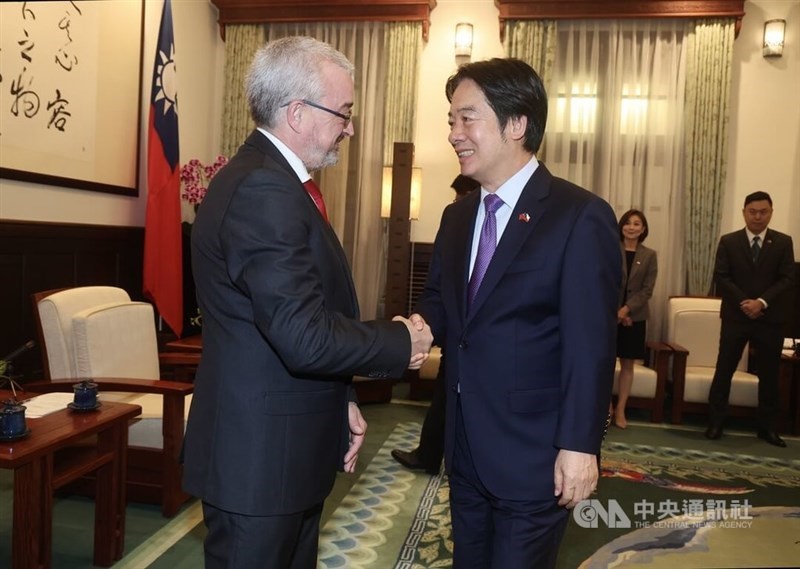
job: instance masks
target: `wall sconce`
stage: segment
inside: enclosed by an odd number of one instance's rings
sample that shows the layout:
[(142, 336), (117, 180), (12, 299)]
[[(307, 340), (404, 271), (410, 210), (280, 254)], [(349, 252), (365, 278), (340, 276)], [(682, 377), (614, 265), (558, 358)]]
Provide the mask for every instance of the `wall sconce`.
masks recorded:
[(455, 36), (455, 55), (458, 57), (470, 57), (472, 52), (473, 38), (473, 25), (469, 23), (459, 23), (456, 25)]
[(763, 57), (781, 57), (783, 51), (786, 20), (782, 19), (773, 19), (765, 22), (764, 26), (763, 45), (763, 49), (762, 53)]
[[(412, 167), (411, 192), (409, 207), (409, 219), (415, 220), (419, 219), (421, 200), (421, 190), (422, 168)], [(388, 219), (391, 215), (392, 191), (392, 166), (383, 166), (381, 205), (381, 217)]]

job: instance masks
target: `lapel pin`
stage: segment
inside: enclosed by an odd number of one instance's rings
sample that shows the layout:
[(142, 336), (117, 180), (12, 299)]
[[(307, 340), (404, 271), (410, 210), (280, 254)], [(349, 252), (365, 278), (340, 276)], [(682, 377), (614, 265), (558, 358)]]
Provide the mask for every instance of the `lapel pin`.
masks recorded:
[(521, 213), (518, 218), (518, 220), (526, 223), (530, 221), (530, 215), (527, 213)]

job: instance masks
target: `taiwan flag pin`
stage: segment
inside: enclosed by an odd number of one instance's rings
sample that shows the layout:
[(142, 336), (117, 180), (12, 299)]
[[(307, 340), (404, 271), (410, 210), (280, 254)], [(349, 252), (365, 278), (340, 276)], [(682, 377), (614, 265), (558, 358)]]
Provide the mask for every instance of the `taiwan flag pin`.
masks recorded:
[(518, 218), (518, 220), (526, 223), (530, 221), (530, 215), (527, 213), (521, 213)]

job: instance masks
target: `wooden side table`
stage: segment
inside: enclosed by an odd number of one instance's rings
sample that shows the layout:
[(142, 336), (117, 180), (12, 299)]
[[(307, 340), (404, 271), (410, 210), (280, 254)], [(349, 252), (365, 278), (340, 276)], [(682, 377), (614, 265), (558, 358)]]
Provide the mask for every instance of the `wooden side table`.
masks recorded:
[(193, 335), (171, 341), (166, 343), (164, 347), (177, 352), (202, 353), (202, 335)]
[[(129, 421), (141, 413), (141, 406), (104, 401), (97, 411), (81, 413), (66, 410), (58, 411), (40, 418), (26, 420), (30, 433), (27, 438), (13, 442), (0, 442), (0, 468), (14, 469), (12, 552), (11, 568), (16, 569), (35, 569), (51, 567), (53, 492), (89, 472), (96, 472), (95, 522), (93, 563), (99, 566), (110, 566), (123, 555), (125, 531), (125, 487), (128, 428)], [(56, 453), (92, 436), (96, 435), (96, 443), (56, 457)], [(0, 401), (11, 397), (10, 392), (0, 392)]]
[(781, 357), (780, 367), (779, 386), (781, 402), (781, 416), (783, 421), (788, 424), (783, 430), (795, 435), (800, 434), (800, 356), (783, 353)]

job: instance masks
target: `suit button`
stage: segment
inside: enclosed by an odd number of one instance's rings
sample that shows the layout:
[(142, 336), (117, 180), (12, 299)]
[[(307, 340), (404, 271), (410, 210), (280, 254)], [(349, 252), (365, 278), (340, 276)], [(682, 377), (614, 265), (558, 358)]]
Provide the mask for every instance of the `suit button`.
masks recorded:
[(468, 346), (467, 342), (463, 341), (458, 345), (459, 350), (460, 349), (466, 349)]

